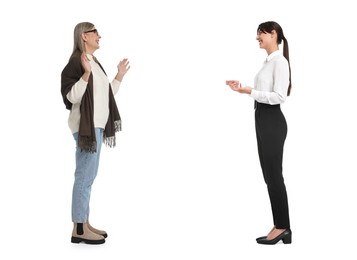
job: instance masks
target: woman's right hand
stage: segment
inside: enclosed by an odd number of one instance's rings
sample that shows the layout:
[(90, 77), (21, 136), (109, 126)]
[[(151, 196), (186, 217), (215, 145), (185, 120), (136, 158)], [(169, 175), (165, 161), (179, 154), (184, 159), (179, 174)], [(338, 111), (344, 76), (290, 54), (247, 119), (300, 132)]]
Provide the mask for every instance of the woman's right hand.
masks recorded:
[(89, 61), (85, 53), (83, 52), (81, 56), (81, 60), (82, 66), (85, 72), (82, 77), (82, 79), (88, 82), (91, 71), (91, 66)]

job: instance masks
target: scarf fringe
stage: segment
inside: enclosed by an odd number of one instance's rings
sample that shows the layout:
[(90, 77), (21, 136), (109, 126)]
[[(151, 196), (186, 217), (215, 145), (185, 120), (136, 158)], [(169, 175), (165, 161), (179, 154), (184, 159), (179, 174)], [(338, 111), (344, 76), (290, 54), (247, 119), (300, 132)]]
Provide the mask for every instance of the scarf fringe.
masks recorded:
[(103, 138), (105, 139), (103, 141), (105, 145), (110, 147), (111, 148), (115, 147), (116, 145), (116, 137), (114, 136), (110, 137)]
[[(116, 145), (116, 138), (114, 133), (114, 136), (107, 137), (104, 132), (103, 134), (103, 143), (111, 148), (115, 147)], [(122, 127), (121, 120), (116, 120), (118, 121), (114, 121), (114, 126), (115, 132), (118, 132), (122, 130)]]
[(95, 153), (97, 149), (97, 145), (96, 141), (93, 141), (88, 138), (89, 137), (84, 136), (80, 136), (78, 140), (78, 144), (81, 150), (81, 152), (84, 152)]
[(116, 121), (114, 121), (115, 132), (118, 132), (122, 130), (122, 124), (120, 119)]

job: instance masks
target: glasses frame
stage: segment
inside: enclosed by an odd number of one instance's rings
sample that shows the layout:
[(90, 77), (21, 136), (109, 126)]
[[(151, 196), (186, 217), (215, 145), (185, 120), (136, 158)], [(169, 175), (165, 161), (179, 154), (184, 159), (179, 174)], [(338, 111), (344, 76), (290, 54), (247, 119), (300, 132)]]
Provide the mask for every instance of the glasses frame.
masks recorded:
[(91, 33), (92, 32), (98, 35), (98, 30), (97, 29), (93, 29), (91, 30), (83, 32), (86, 33)]

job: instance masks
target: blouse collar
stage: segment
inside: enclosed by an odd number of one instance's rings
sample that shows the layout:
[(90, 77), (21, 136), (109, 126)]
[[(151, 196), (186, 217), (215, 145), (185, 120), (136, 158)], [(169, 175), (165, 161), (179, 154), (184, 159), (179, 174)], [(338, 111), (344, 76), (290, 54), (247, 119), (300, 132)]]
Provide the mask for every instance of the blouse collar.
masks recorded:
[(271, 53), (271, 54), (267, 56), (266, 61), (268, 62), (274, 58), (276, 56), (281, 55), (281, 54), (280, 50), (277, 50)]

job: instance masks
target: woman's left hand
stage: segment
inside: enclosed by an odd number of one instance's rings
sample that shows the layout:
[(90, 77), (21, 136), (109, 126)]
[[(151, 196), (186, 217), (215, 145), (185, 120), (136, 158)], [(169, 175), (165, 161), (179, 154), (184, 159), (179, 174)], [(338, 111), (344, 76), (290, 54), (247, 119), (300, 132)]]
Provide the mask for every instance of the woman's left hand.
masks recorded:
[(118, 65), (117, 68), (118, 68), (118, 72), (115, 78), (119, 81), (123, 81), (122, 80), (124, 76), (130, 68), (130, 66), (129, 62), (127, 58), (126, 58), (122, 60), (121, 60)]

